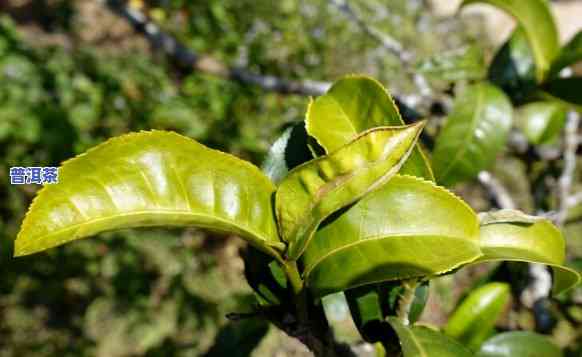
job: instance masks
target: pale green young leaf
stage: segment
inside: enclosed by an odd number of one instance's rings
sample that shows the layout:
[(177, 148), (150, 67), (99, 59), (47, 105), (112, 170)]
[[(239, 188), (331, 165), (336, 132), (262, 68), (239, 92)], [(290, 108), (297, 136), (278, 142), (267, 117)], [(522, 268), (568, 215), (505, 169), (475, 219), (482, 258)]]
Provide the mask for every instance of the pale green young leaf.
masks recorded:
[(483, 3), (492, 5), (506, 12), (515, 18), (525, 31), (525, 32), (533, 51), (536, 64), (536, 75), (539, 82), (543, 81), (553, 61), (559, 53), (559, 38), (557, 28), (550, 10), (547, 0), (463, 0), (462, 6), (477, 3)]
[(565, 258), (565, 241), (561, 232), (547, 219), (534, 218), (530, 224), (520, 219), (510, 223), (506, 218), (502, 218), (498, 222), (490, 221), (480, 227), (480, 244), (483, 255), (476, 262), (504, 260), (546, 264), (553, 268), (553, 293), (557, 294), (574, 286), (580, 281), (580, 275), (575, 271), (563, 265)]
[(424, 121), (414, 125), (395, 127), (383, 127), (366, 131), (350, 143), (329, 154), (310, 161), (293, 169), (277, 188), (275, 199), (277, 220), (281, 237), (289, 243), (288, 258), (292, 260), (298, 259), (308, 245), (319, 224), (327, 217), (336, 211), (354, 202), (386, 181), (397, 172), (409, 156), (424, 125)]
[(51, 185), (46, 185), (37, 195), (29, 209), (15, 243), (15, 256), (25, 255), (41, 251), (78, 239), (95, 235), (101, 232), (134, 227), (159, 226), (196, 226), (239, 235), (264, 252), (279, 258), (284, 245), (278, 238), (271, 200), (275, 187), (257, 168), (249, 163), (227, 154), (207, 148), (193, 140), (171, 132), (151, 131), (129, 134), (114, 138), (77, 157), (63, 163), (59, 170), (59, 183)]
[(473, 356), (470, 350), (460, 344), (460, 343), (440, 332), (427, 327), (415, 325), (411, 326), (404, 325), (401, 321), (394, 317), (389, 317), (387, 320), (395, 331), (399, 339), (403, 357), (469, 357)]
[(502, 91), (490, 84), (481, 83), (468, 87), (466, 91), (458, 96), (451, 113), (436, 140), (436, 145), (433, 154), (433, 162), (436, 176), (439, 183), (449, 186), (459, 182), (473, 178), (482, 170), (489, 168), (494, 162), (498, 153), (504, 148), (512, 122), (512, 107), (510, 101)]
[[(348, 76), (334, 83), (325, 95), (319, 97), (309, 105), (305, 121), (307, 132), (316, 139), (319, 144), (329, 153), (334, 151), (352, 140), (361, 133), (369, 129), (382, 126), (396, 126), (404, 124), (397, 107), (391, 97), (383, 86), (375, 80), (364, 76)], [(417, 143), (410, 157), (401, 169), (401, 173), (417, 176), (432, 180), (434, 179), (431, 167), (426, 157)]]
[(510, 295), (510, 289), (509, 285), (505, 283), (494, 282), (482, 286), (470, 293), (457, 308), (451, 316), (444, 329), (446, 334), (456, 339), (463, 344), (475, 350), (490, 336), (498, 319), (509, 301)]
[(479, 230), (477, 216), (466, 203), (442, 187), (416, 177), (395, 175), (387, 184), (366, 196), (335, 219), (325, 223), (318, 231), (303, 256), (304, 275), (308, 288), (317, 296), (377, 282), (406, 279), (416, 277), (428, 277), (446, 272), (478, 258), (481, 254), (479, 248)]
[(535, 145), (546, 144), (553, 142), (557, 138), (565, 123), (567, 111), (567, 107), (560, 103), (549, 101), (541, 101), (527, 104), (519, 108), (516, 114), (516, 124), (524, 133), (530, 142)]
[(562, 357), (563, 355), (559, 347), (552, 342), (548, 337), (527, 331), (514, 331), (504, 333), (494, 336), (486, 341), (475, 355), (475, 357), (514, 357), (518, 356), (539, 357)]

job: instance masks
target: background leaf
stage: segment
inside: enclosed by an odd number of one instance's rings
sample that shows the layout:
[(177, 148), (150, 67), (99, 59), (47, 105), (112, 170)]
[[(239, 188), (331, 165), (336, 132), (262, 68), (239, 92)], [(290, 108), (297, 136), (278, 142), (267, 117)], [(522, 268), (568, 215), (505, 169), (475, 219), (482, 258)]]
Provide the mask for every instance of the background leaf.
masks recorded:
[(403, 324), (395, 317), (389, 317), (387, 320), (396, 332), (399, 338), (402, 351), (404, 357), (468, 357), (473, 356), (471, 352), (453, 339), (439, 332), (423, 326), (407, 326)]
[(542, 81), (559, 51), (559, 39), (557, 29), (547, 1), (545, 0), (463, 0), (462, 7), (474, 3), (486, 3), (494, 6), (506, 12), (515, 18), (523, 28), (531, 46), (533, 51), (536, 64), (536, 71), (538, 80)]
[(63, 164), (59, 171), (59, 184), (46, 185), (38, 194), (30, 208), (15, 243), (15, 255), (25, 255), (40, 251), (77, 239), (94, 235), (107, 230), (147, 226), (187, 226), (192, 225), (240, 235), (256, 247), (276, 257), (280, 255), (273, 247), (283, 248), (278, 238), (271, 203), (271, 195), (274, 191), (274, 186), (256, 167), (232, 156), (207, 148), (193, 140), (171, 132), (152, 131), (129, 134), (112, 139)]
[(582, 61), (582, 31), (580, 31), (571, 38), (567, 44), (563, 46), (558, 57), (552, 65), (552, 74), (557, 75), (561, 70), (574, 64), (578, 62)]
[(512, 332), (508, 332), (497, 335), (491, 338), (484, 343), (479, 351), (475, 356), (478, 357), (512, 357), (517, 356), (540, 357), (560, 357), (563, 355), (558, 346), (554, 344), (546, 337), (532, 332), (522, 331), (516, 331)]
[(497, 155), (504, 147), (512, 122), (512, 109), (511, 104), (503, 92), (490, 84), (480, 83), (469, 87), (457, 97), (452, 111), (437, 138), (436, 144), (433, 155), (433, 162), (436, 176), (438, 182), (449, 186), (459, 182), (473, 178), (482, 170), (489, 168), (495, 160)]
[(476, 46), (467, 46), (459, 49), (436, 54), (419, 62), (416, 67), (418, 71), (430, 77), (447, 81), (470, 80), (483, 79), (486, 73), (486, 69), (482, 50)]
[(518, 26), (513, 32), (510, 37), (498, 51), (495, 55), (489, 67), (488, 74), (488, 79), (497, 86), (503, 89), (506, 94), (511, 98), (514, 103), (523, 103), (537, 87), (535, 75), (535, 65), (532, 51), (523, 28)]
[(573, 106), (577, 108), (577, 110), (582, 110), (582, 96), (580, 93), (582, 86), (582, 77), (570, 77), (568, 78), (562, 78), (550, 80), (549, 82), (544, 85), (544, 90), (553, 97), (563, 102), (567, 105)]
[(278, 187), (275, 196), (276, 211), (281, 237), (289, 243), (288, 257), (293, 260), (298, 259), (309, 243), (316, 229), (325, 218), (339, 209), (356, 201), (364, 195), (388, 180), (392, 175), (396, 174), (409, 155), (425, 123), (423, 122), (407, 126), (377, 128), (365, 132), (353, 141), (328, 155), (313, 160), (297, 167), (288, 174)]
[(552, 143), (559, 135), (565, 123), (567, 111), (564, 105), (556, 102), (542, 101), (527, 104), (519, 108), (516, 114), (516, 124), (524, 133), (530, 142), (535, 145), (546, 144)]
[(580, 281), (580, 277), (578, 273), (562, 265), (565, 259), (565, 241), (560, 231), (547, 219), (542, 219), (531, 224), (521, 222), (511, 223), (506, 222), (483, 225), (480, 229), (480, 243), (483, 256), (479, 258), (477, 262), (501, 260), (520, 261), (534, 263), (540, 263), (549, 265), (554, 269), (553, 280), (553, 293), (557, 294), (572, 287)]
[[(389, 94), (381, 84), (371, 78), (360, 76), (348, 76), (334, 83), (325, 95), (319, 97), (309, 105), (306, 117), (306, 129), (328, 153), (333, 151), (347, 143), (366, 130), (381, 126), (396, 126), (404, 124), (397, 107)], [(428, 179), (433, 179), (433, 175), (428, 161), (418, 144), (401, 170), (401, 173), (422, 177)]]
[(486, 284), (471, 292), (461, 303), (450, 317), (444, 330), (446, 334), (457, 339), (463, 344), (475, 350), (490, 336), (493, 331), (495, 323), (498, 319), (509, 301), (510, 295), (510, 288), (508, 284), (495, 282)]
[(446, 190), (431, 183), (415, 177), (397, 175), (386, 184), (368, 195), (340, 215), (324, 223), (317, 233), (303, 256), (304, 274), (308, 287), (318, 296), (350, 288), (383, 281), (429, 276), (445, 272), (479, 257), (478, 240), (478, 224), (476, 215), (464, 202)]

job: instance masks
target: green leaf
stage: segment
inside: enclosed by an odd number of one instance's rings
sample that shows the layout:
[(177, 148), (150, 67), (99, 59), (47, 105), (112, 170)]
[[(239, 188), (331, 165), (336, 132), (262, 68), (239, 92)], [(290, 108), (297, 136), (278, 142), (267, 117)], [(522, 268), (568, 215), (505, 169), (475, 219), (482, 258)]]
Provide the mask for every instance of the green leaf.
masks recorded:
[(477, 216), (468, 205), (448, 191), (420, 178), (396, 175), (382, 187), (366, 196), (335, 219), (325, 222), (316, 234), (303, 256), (304, 274), (307, 286), (318, 296), (355, 287), (378, 282), (430, 276), (449, 271), (465, 263), (473, 261), (481, 255), (478, 245), (478, 225)]
[[(309, 105), (305, 121), (307, 131), (328, 153), (336, 150), (349, 142), (366, 130), (381, 126), (396, 126), (404, 124), (397, 107), (391, 97), (383, 86), (375, 80), (364, 76), (348, 76), (334, 83), (325, 95), (319, 97)], [(434, 180), (430, 164), (418, 144), (401, 170), (401, 173), (422, 177), (426, 179)]]
[(551, 342), (549, 338), (532, 332), (524, 331), (514, 331), (500, 334), (491, 338), (484, 343), (479, 351), (475, 356), (478, 357), (513, 357), (517, 356), (538, 357), (559, 357), (564, 356), (558, 346)]
[(494, 162), (498, 153), (504, 148), (512, 122), (512, 106), (504, 93), (492, 85), (485, 83), (480, 83), (470, 87), (457, 98), (452, 111), (437, 138), (433, 158), (434, 169), (438, 182), (447, 186), (473, 178), (482, 170), (489, 168)]
[(289, 243), (288, 257), (292, 260), (298, 259), (310, 242), (314, 232), (322, 221), (337, 210), (354, 202), (386, 181), (398, 171), (409, 155), (425, 123), (423, 122), (407, 126), (377, 128), (365, 132), (350, 143), (327, 155), (313, 160), (293, 169), (278, 187), (275, 198), (276, 212), (281, 237)]
[(565, 123), (567, 112), (566, 107), (560, 103), (547, 101), (541, 101), (524, 105), (517, 110), (516, 117), (516, 123), (521, 129), (532, 144), (536, 145), (552, 143), (557, 138)]
[(506, 12), (515, 18), (523, 28), (533, 51), (536, 64), (536, 72), (538, 81), (542, 81), (559, 52), (559, 39), (557, 29), (547, 1), (545, 0), (463, 0), (462, 6), (477, 3), (484, 3), (492, 5)]
[(506, 306), (509, 301), (510, 295), (510, 288), (508, 284), (504, 283), (495, 282), (484, 285), (469, 294), (451, 316), (444, 330), (447, 335), (455, 338), (463, 344), (475, 350), (489, 337), (494, 328), (495, 323)]
[(483, 54), (480, 48), (476, 46), (466, 46), (462, 48), (437, 54), (421, 61), (416, 66), (418, 71), (430, 77), (447, 81), (484, 79), (486, 71)]
[(275, 187), (254, 165), (227, 154), (207, 148), (193, 140), (171, 132), (152, 131), (129, 134), (114, 138), (77, 157), (63, 163), (59, 170), (59, 183), (47, 185), (39, 192), (29, 209), (15, 243), (15, 255), (20, 256), (42, 251), (61, 244), (107, 231), (134, 227), (155, 226), (196, 226), (239, 235), (247, 240), (257, 248), (275, 257), (279, 257), (284, 245), (278, 238), (271, 200)]
[(558, 57), (555, 60), (551, 68), (551, 74), (556, 75), (564, 68), (568, 67), (578, 62), (582, 61), (582, 30), (570, 39), (570, 41), (564, 46), (563, 46)]
[(265, 160), (261, 168), (264, 173), (276, 184), (280, 182), (288, 173), (288, 171), (299, 165), (314, 158), (309, 148), (309, 137), (305, 129), (305, 125), (302, 121), (286, 129), (280, 137), (273, 143), (268, 152)]
[[(387, 337), (384, 332), (386, 322), (385, 317), (396, 315), (404, 289), (400, 281), (390, 281), (380, 283), (367, 285), (349, 289), (344, 292), (354, 323), (364, 340), (371, 343), (379, 342), (388, 343)], [(410, 324), (417, 321), (425, 307), (427, 301), (428, 295), (429, 282), (427, 281), (418, 286), (415, 291), (415, 295), (410, 308), (409, 317)]]
[(522, 27), (517, 27), (509, 38), (496, 54), (490, 65), (488, 73), (488, 79), (495, 85), (503, 89), (505, 93), (511, 97), (512, 101), (519, 103), (523, 103), (537, 87), (535, 75), (535, 66), (532, 51), (524, 31)]
[(387, 320), (396, 332), (400, 341), (403, 357), (468, 357), (472, 356), (472, 352), (453, 339), (439, 332), (424, 326), (407, 326), (394, 317), (389, 317)]
[(504, 216), (499, 222), (490, 221), (480, 227), (480, 244), (483, 255), (477, 262), (504, 260), (546, 264), (553, 268), (553, 293), (557, 294), (574, 286), (581, 280), (577, 272), (563, 265), (565, 258), (565, 241), (560, 231), (547, 219), (536, 218), (530, 223), (525, 222), (521, 219), (510, 223)]
[(247, 247), (243, 252), (242, 257), (244, 261), (244, 273), (246, 281), (253, 289), (259, 305), (265, 306), (282, 305), (288, 299), (289, 295), (287, 288), (288, 284), (286, 276), (279, 263), (272, 257), (263, 253), (260, 251), (251, 247)]
[(582, 111), (582, 96), (581, 92), (582, 86), (582, 77), (576, 77), (562, 78), (551, 80), (545, 84), (544, 88), (545, 92), (553, 98), (557, 99), (569, 106), (574, 106), (578, 111)]

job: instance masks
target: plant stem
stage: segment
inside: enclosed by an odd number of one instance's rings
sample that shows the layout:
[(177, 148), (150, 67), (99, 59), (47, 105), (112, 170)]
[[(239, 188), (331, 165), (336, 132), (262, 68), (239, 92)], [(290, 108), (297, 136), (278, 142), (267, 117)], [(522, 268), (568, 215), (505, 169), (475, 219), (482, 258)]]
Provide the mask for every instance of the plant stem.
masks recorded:
[(416, 278), (402, 281), (402, 285), (405, 289), (403, 294), (400, 299), (397, 314), (398, 318), (402, 321), (403, 324), (408, 325), (410, 324), (409, 317), (410, 309), (415, 297), (415, 293), (418, 282)]
[(298, 319), (301, 324), (307, 324), (308, 320), (308, 311), (307, 298), (306, 293), (304, 289), (304, 284), (299, 272), (296, 261), (286, 261), (284, 264), (284, 269), (290, 283), (293, 294), (294, 301), (297, 309)]

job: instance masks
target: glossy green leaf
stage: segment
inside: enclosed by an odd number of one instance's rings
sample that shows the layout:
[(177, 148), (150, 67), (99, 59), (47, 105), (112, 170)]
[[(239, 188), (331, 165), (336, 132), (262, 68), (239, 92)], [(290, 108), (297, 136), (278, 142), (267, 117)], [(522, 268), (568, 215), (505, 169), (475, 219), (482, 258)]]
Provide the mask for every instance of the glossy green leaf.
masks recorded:
[(19, 256), (38, 252), (74, 240), (94, 235), (104, 231), (134, 227), (155, 226), (196, 226), (239, 235), (264, 252), (277, 257), (284, 246), (278, 238), (271, 200), (275, 187), (256, 167), (233, 156), (210, 149), (193, 140), (171, 132), (152, 131), (129, 134), (114, 138), (65, 163), (59, 168), (59, 184), (46, 185), (38, 194), (29, 209), (15, 243), (15, 255)]
[(547, 0), (463, 0), (462, 6), (477, 3), (484, 3), (492, 5), (506, 12), (515, 18), (519, 24), (523, 27), (533, 51), (536, 64), (536, 71), (538, 80), (542, 81), (559, 51), (559, 41), (558, 32), (552, 15)]
[(582, 111), (582, 77), (571, 77), (567, 78), (554, 79), (545, 84), (544, 89), (550, 96), (559, 100), (565, 104), (573, 106), (577, 108), (577, 110)]
[(504, 148), (512, 122), (512, 108), (511, 104), (503, 92), (492, 85), (485, 83), (480, 83), (470, 87), (457, 98), (452, 111), (437, 138), (433, 158), (433, 163), (438, 183), (449, 186), (473, 178), (482, 170), (489, 168), (494, 162), (498, 153)]
[[(507, 220), (507, 214), (503, 214), (501, 219), (497, 222), (491, 219), (485, 224), (481, 225), (480, 232), (480, 244), (483, 255), (477, 262), (504, 260), (546, 264), (553, 268), (553, 293), (557, 294), (570, 288), (577, 284), (580, 280), (579, 274), (573, 270), (563, 265), (565, 258), (565, 242), (561, 232), (547, 219), (534, 218), (531, 224), (524, 222), (521, 218), (513, 222)], [(516, 213), (518, 217), (523, 213)]]
[(478, 225), (477, 216), (468, 205), (448, 191), (430, 182), (415, 177), (397, 175), (382, 187), (366, 196), (335, 219), (325, 222), (317, 233), (303, 256), (304, 274), (307, 285), (316, 295), (322, 296), (330, 293), (377, 282), (435, 275), (448, 271), (465, 263), (473, 261), (481, 255), (478, 245)]
[[(396, 126), (404, 124), (397, 107), (391, 97), (383, 86), (373, 79), (362, 76), (348, 76), (334, 83), (325, 95), (319, 97), (309, 105), (306, 117), (306, 129), (329, 154), (352, 140), (361, 133), (369, 129), (382, 126)], [(426, 179), (434, 179), (430, 165), (418, 144), (401, 170), (401, 173), (422, 177)]]
[(498, 319), (509, 301), (510, 295), (510, 288), (508, 284), (504, 283), (494, 282), (482, 286), (470, 293), (457, 308), (450, 318), (444, 330), (447, 335), (455, 338), (463, 344), (475, 350), (489, 337), (494, 328), (495, 323)]
[(521, 129), (531, 143), (535, 145), (552, 143), (558, 137), (565, 123), (567, 112), (566, 107), (560, 103), (547, 101), (541, 101), (528, 104), (520, 107), (516, 114), (516, 123)]
[(480, 48), (476, 46), (468, 46), (457, 49), (437, 54), (421, 61), (417, 65), (417, 70), (429, 77), (449, 81), (484, 79), (486, 72), (483, 54)]
[(350, 143), (327, 155), (313, 160), (293, 169), (278, 187), (275, 198), (276, 212), (281, 237), (289, 243), (287, 255), (292, 261), (298, 259), (308, 245), (316, 229), (323, 220), (336, 211), (354, 202), (386, 181), (397, 172), (409, 156), (424, 125), (424, 121), (413, 125), (396, 127), (383, 127), (366, 131)]
[(535, 65), (532, 51), (524, 31), (522, 27), (517, 27), (507, 41), (499, 50), (494, 57), (489, 67), (488, 78), (493, 84), (503, 89), (506, 94), (510, 96), (515, 103), (523, 103), (537, 87), (535, 75)]
[(491, 338), (484, 343), (479, 351), (475, 356), (478, 357), (515, 357), (519, 356), (536, 357), (562, 357), (563, 355), (559, 347), (553, 343), (548, 337), (531, 332), (525, 331), (514, 331), (500, 334)]
[(558, 57), (552, 65), (552, 74), (557, 75), (561, 70), (574, 64), (578, 62), (582, 61), (582, 30), (573, 36), (567, 44), (563, 46)]
[(400, 341), (403, 357), (469, 357), (473, 356), (470, 350), (463, 346), (453, 339), (435, 330), (422, 326), (407, 326), (394, 317), (389, 317), (387, 320), (396, 332)]

